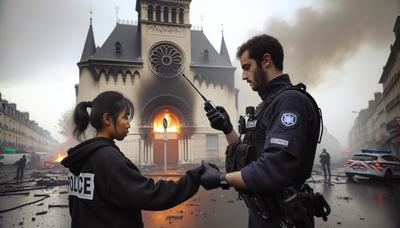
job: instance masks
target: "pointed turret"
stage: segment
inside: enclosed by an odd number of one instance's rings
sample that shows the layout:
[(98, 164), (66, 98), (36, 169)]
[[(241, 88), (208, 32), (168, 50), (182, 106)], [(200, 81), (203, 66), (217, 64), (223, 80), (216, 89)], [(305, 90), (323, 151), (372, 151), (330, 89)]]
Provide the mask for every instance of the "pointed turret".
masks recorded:
[(92, 19), (90, 19), (90, 24), (88, 32), (86, 39), (84, 48), (82, 53), (81, 60), (82, 61), (86, 60), (96, 52), (96, 49), (94, 37), (92, 26)]
[(223, 34), (223, 30), (222, 32), (222, 38), (220, 51), (220, 55), (224, 57), (224, 60), (225, 58), (230, 65), (231, 65), (231, 63), (229, 55), (225, 42)]

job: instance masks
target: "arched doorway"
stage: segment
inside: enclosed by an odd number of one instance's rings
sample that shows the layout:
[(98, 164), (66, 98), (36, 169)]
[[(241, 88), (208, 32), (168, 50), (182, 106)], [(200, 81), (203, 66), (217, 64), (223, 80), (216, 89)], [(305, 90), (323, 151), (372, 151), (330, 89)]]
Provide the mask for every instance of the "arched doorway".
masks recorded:
[[(161, 109), (155, 116), (153, 121), (154, 143), (154, 156), (153, 160), (155, 164), (162, 165), (164, 164), (164, 146), (166, 142), (167, 164), (177, 164), (179, 160), (178, 141), (178, 136), (180, 129), (180, 122), (178, 117), (169, 109)], [(165, 118), (168, 125), (165, 132), (163, 122)]]

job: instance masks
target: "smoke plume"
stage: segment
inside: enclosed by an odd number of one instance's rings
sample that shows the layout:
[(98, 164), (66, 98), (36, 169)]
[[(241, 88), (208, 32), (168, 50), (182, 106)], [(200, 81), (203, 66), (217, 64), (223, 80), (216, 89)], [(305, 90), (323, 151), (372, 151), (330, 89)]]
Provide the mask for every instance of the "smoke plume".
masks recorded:
[(339, 67), (354, 54), (359, 50), (362, 45), (369, 45), (377, 48), (388, 47), (394, 40), (394, 36), (393, 29), (396, 19), (400, 12), (400, 0), (337, 0), (333, 1), (325, 0), (320, 0), (322, 9), (308, 8), (304, 8), (298, 11), (293, 24), (277, 19), (270, 20), (266, 25), (265, 33), (272, 35), (278, 38), (284, 47), (285, 55), (285, 71), (290, 73), (294, 77), (294, 81), (301, 81), (310, 86), (314, 86), (320, 81), (325, 70)]

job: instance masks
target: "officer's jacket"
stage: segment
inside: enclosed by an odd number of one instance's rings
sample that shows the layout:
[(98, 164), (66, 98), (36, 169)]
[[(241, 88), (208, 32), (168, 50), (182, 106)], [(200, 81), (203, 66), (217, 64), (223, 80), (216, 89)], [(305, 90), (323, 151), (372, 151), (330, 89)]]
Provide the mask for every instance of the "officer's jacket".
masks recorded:
[(257, 160), (250, 163), (241, 170), (242, 177), (249, 190), (264, 194), (273, 193), (292, 185), (301, 185), (304, 181), (310, 177), (314, 160), (320, 125), (319, 113), (309, 97), (302, 92), (295, 90), (285, 90), (277, 94), (277, 92), (290, 85), (291, 83), (288, 75), (281, 75), (268, 83), (259, 94), (264, 101), (274, 95), (276, 95), (268, 105), (263, 110), (258, 118), (256, 127), (261, 134), (262, 140), (261, 145), (257, 146), (259, 152), (259, 156)]
[(178, 182), (168, 181), (158, 181), (156, 184), (153, 179), (147, 178), (141, 175), (137, 167), (121, 153), (118, 148), (111, 139), (97, 137), (86, 141), (73, 148), (68, 151), (68, 157), (61, 162), (71, 172), (68, 176), (69, 188), (69, 207), (72, 220), (71, 227), (78, 228), (86, 228), (90, 227), (103, 228), (125, 228), (143, 227), (141, 214), (141, 210), (162, 210), (170, 208), (179, 204), (192, 196), (198, 191), (199, 185), (198, 180), (199, 178), (198, 169), (190, 170)]

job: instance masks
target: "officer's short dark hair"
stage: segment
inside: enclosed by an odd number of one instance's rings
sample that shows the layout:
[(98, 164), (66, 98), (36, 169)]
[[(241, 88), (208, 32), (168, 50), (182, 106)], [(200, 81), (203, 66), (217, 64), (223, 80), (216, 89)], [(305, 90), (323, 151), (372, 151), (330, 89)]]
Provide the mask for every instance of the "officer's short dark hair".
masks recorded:
[(249, 51), (249, 57), (255, 60), (258, 66), (261, 66), (262, 61), (264, 53), (269, 53), (271, 56), (274, 64), (279, 70), (283, 71), (283, 63), (284, 55), (282, 46), (278, 40), (278, 39), (269, 35), (263, 34), (254, 37), (247, 41), (240, 46), (237, 51), (237, 59), (247, 50)]

